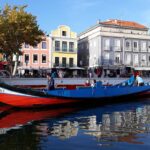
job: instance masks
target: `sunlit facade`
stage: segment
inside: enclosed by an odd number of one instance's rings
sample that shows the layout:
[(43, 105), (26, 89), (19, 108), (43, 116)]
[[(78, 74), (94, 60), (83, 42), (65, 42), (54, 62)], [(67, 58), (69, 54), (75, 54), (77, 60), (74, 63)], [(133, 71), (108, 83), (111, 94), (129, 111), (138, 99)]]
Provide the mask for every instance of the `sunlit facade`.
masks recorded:
[(128, 67), (133, 68), (139, 70), (150, 70), (150, 36), (147, 27), (143, 25), (136, 22), (131, 21), (127, 21), (112, 19), (103, 22), (99, 21), (98, 21), (96, 25), (91, 27), (78, 35), (78, 61), (80, 66), (85, 67), (95, 68), (96, 67), (102, 67), (107, 70)]
[(77, 35), (76, 33), (71, 31), (70, 27), (65, 25), (62, 25), (57, 28), (57, 29), (52, 31), (50, 35), (51, 41), (51, 55), (50, 59), (51, 63), (51, 68), (56, 68), (54, 67), (61, 68), (66, 68), (73, 67), (77, 66)]

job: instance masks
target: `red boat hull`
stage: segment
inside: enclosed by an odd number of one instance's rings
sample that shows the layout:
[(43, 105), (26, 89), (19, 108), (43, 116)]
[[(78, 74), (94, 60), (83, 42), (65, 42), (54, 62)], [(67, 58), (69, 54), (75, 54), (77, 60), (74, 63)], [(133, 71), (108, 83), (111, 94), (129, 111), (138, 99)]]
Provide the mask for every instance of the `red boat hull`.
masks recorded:
[(54, 106), (55, 105), (67, 104), (77, 102), (74, 100), (72, 100), (53, 97), (46, 98), (44, 97), (40, 97), (24, 96), (20, 95), (6, 94), (2, 93), (4, 94), (0, 94), (0, 102), (2, 102), (2, 103), (17, 107), (37, 107), (50, 105)]

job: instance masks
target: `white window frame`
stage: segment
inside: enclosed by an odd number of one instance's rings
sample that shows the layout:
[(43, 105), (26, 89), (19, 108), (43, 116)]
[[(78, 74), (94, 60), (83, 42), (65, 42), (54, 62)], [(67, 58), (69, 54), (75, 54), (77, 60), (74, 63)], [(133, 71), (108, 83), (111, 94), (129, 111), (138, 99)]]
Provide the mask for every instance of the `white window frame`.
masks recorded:
[[(32, 63), (34, 64), (38, 64), (39, 62), (39, 55), (37, 54), (33, 54), (32, 56)], [(34, 58), (33, 57), (35, 55), (37, 55), (37, 62), (34, 62)]]
[[(41, 57), (41, 62), (42, 64), (46, 64), (47, 62), (47, 55), (46, 54), (42, 54)], [(46, 62), (43, 63), (42, 60), (43, 55), (46, 56)]]
[(141, 54), (141, 66), (145, 66), (147, 63), (147, 61), (146, 54)]
[(114, 50), (117, 51), (121, 51), (121, 40), (119, 39), (115, 39), (114, 42)]
[(148, 55), (148, 61), (147, 59), (148, 65), (149, 67), (150, 65), (150, 55)]
[[(41, 44), (41, 49), (42, 49), (46, 50), (47, 48), (47, 42), (46, 41), (42, 41)], [(46, 44), (46, 48), (43, 48), (42, 46), (44, 42)]]
[(145, 41), (141, 41), (141, 52), (146, 52), (147, 50), (147, 42)]
[[(25, 65), (29, 65), (30, 61), (30, 53), (24, 53), (24, 57), (23, 58), (24, 60), (23, 61)], [(28, 55), (29, 57), (29, 59), (27, 63), (25, 60), (25, 55)]]
[(107, 62), (110, 58), (110, 54), (108, 53), (104, 53), (104, 60), (107, 60)]
[[(114, 62), (115, 60), (115, 64), (120, 64), (121, 62), (121, 54), (120, 53), (116, 53), (115, 55)], [(119, 61), (117, 63), (116, 58), (119, 58)]]
[[(139, 55), (137, 54), (133, 54), (133, 64), (137, 66), (139, 65)], [(136, 60), (136, 58), (137, 58), (137, 59)]]
[(125, 55), (125, 64), (130, 65), (131, 65), (132, 55), (128, 53), (128, 54)]
[[(132, 51), (131, 46), (131, 40), (126, 40), (125, 43), (125, 51)], [(126, 44), (128, 41), (129, 43), (129, 47), (127, 49)]]
[[(138, 41), (133, 41), (133, 50), (134, 52), (138, 52), (139, 50)], [(135, 43), (137, 43), (137, 47), (135, 49), (134, 44)]]
[(148, 52), (150, 52), (150, 41), (148, 41)]
[(110, 39), (108, 38), (104, 38), (104, 45), (103, 46), (104, 50), (110, 50)]

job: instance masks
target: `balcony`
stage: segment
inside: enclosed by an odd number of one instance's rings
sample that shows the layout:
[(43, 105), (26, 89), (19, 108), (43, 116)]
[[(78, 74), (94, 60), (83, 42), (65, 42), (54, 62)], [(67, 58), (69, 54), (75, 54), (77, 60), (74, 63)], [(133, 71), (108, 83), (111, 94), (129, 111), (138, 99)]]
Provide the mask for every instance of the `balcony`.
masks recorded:
[(67, 49), (63, 49), (59, 47), (54, 47), (54, 51), (56, 52), (60, 52), (71, 53), (77, 53), (77, 48), (72, 49), (68, 49), (67, 47)]
[(121, 47), (119, 46), (115, 46), (113, 47), (114, 51), (121, 51)]
[(132, 51), (132, 48), (130, 47), (125, 47), (125, 51)]
[(110, 46), (104, 46), (104, 50), (107, 51), (111, 50), (110, 49)]

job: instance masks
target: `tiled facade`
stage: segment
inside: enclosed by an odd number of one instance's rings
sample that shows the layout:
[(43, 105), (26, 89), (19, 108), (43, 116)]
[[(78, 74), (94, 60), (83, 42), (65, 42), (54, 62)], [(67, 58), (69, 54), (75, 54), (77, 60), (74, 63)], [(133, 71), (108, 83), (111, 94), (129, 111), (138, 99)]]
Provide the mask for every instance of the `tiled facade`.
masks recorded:
[(137, 69), (139, 69), (150, 70), (150, 36), (148, 32), (148, 28), (138, 23), (134, 22), (118, 20), (110, 20), (103, 22), (99, 22), (94, 26), (83, 32), (78, 36), (78, 65), (84, 67), (92, 67), (101, 66), (105, 68), (131, 67)]
[(35, 47), (28, 45), (24, 43), (22, 47), (22, 50), (23, 54), (20, 59), (20, 68), (25, 69), (40, 69), (45, 68), (45, 69), (50, 67), (50, 60), (49, 62), (50, 56), (50, 42), (49, 37), (44, 37), (42, 41), (43, 42), (41, 42), (36, 46)]

